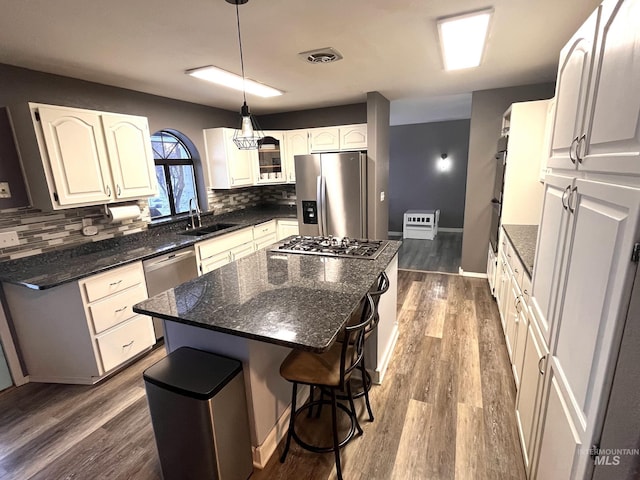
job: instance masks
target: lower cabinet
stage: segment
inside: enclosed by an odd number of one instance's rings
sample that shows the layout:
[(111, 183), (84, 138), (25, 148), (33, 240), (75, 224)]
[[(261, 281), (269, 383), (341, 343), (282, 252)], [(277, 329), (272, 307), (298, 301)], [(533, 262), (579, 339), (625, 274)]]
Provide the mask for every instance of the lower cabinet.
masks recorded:
[(295, 235), (299, 235), (299, 228), (297, 220), (284, 220), (280, 219), (277, 223), (277, 239), (278, 241), (290, 236)]
[(272, 220), (255, 226), (253, 228), (255, 249), (256, 251), (271, 245), (277, 241), (277, 220)]
[(148, 297), (141, 261), (46, 290), (32, 290), (18, 285), (2, 284), (30, 382), (94, 384), (141, 353), (151, 348), (156, 341), (151, 318), (133, 313), (132, 305)]
[(210, 272), (244, 256), (248, 255), (254, 251), (253, 236), (253, 227), (248, 227), (240, 230), (197, 243), (195, 247), (200, 275)]

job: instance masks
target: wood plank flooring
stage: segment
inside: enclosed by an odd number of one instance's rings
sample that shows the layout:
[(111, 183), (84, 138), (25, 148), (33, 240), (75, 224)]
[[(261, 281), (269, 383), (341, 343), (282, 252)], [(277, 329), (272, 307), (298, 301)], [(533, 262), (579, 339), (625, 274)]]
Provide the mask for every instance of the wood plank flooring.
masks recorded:
[(433, 240), (409, 239), (404, 239), (399, 252), (399, 268), (409, 270), (452, 273), (458, 273), (460, 263), (462, 247), (462, 232), (439, 232)]
[[(492, 479), (526, 479), (515, 423), (514, 406), (515, 391), (496, 306), (490, 295), (486, 280), (449, 275), (400, 271), (398, 285), (399, 339), (383, 384), (372, 388), (371, 398), (376, 420), (370, 423), (362, 402), (357, 402), (364, 435), (355, 438), (342, 450), (343, 472), (345, 480), (372, 479)], [(163, 356), (163, 349), (157, 349), (124, 371), (94, 387), (32, 384), (0, 393), (0, 479), (161, 479), (161, 474), (140, 373)], [(336, 478), (332, 454), (316, 454), (303, 450), (293, 443), (285, 464), (278, 461), (281, 445), (264, 470), (254, 472), (250, 479), (296, 479), (323, 480)], [(326, 407), (319, 419), (302, 417), (300, 427), (305, 438), (320, 440), (328, 435), (329, 411)]]

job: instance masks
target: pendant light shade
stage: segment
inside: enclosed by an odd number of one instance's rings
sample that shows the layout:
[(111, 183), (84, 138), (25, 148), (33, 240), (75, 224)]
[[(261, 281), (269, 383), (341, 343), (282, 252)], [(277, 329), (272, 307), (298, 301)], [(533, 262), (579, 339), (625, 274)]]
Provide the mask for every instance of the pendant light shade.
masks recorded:
[(240, 53), (241, 66), (243, 85), (243, 104), (240, 111), (241, 117), (241, 122), (240, 129), (235, 131), (233, 140), (238, 149), (245, 150), (258, 150), (259, 142), (264, 136), (255, 118), (250, 112), (249, 108), (246, 102), (246, 90), (244, 86), (245, 78), (243, 56), (238, 5), (247, 3), (249, 0), (226, 0), (227, 2), (236, 6), (236, 12), (238, 36)]

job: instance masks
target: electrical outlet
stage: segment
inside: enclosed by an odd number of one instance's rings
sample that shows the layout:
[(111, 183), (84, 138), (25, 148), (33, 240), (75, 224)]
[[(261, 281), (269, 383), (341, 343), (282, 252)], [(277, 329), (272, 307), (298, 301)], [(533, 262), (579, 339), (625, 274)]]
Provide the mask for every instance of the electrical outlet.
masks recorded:
[(84, 227), (91, 226), (93, 223), (91, 218), (83, 218), (82, 221), (82, 227)]
[(19, 244), (19, 240), (18, 237), (17, 232), (13, 231), (7, 231), (3, 232), (0, 232), (0, 248), (4, 248), (14, 246)]
[(8, 182), (0, 182), (0, 198), (11, 198), (11, 194)]

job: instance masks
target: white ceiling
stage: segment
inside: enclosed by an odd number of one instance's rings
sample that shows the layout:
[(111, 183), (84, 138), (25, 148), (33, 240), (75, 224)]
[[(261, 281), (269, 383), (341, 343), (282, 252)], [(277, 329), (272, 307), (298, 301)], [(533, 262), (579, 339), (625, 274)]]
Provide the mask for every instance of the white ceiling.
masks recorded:
[[(247, 76), (285, 91), (285, 95), (268, 99), (248, 97), (252, 112), (261, 114), (363, 102), (368, 91), (378, 91), (392, 101), (392, 124), (417, 123), (422, 118), (456, 118), (464, 108), (470, 110), (470, 91), (554, 80), (559, 50), (601, 0), (413, 0), (253, 0), (239, 7)], [(231, 110), (240, 109), (242, 93), (218, 87), (185, 75), (184, 70), (211, 64), (238, 73), (240, 69), (234, 6), (223, 0), (112, 0), (99, 2), (83, 0), (0, 0), (0, 62)], [(478, 9), (493, 6), (495, 11), (483, 64), (478, 68), (454, 72), (443, 72), (435, 21), (439, 17)], [(333, 64), (311, 65), (300, 60), (296, 53), (326, 46), (335, 47), (345, 58)]]

